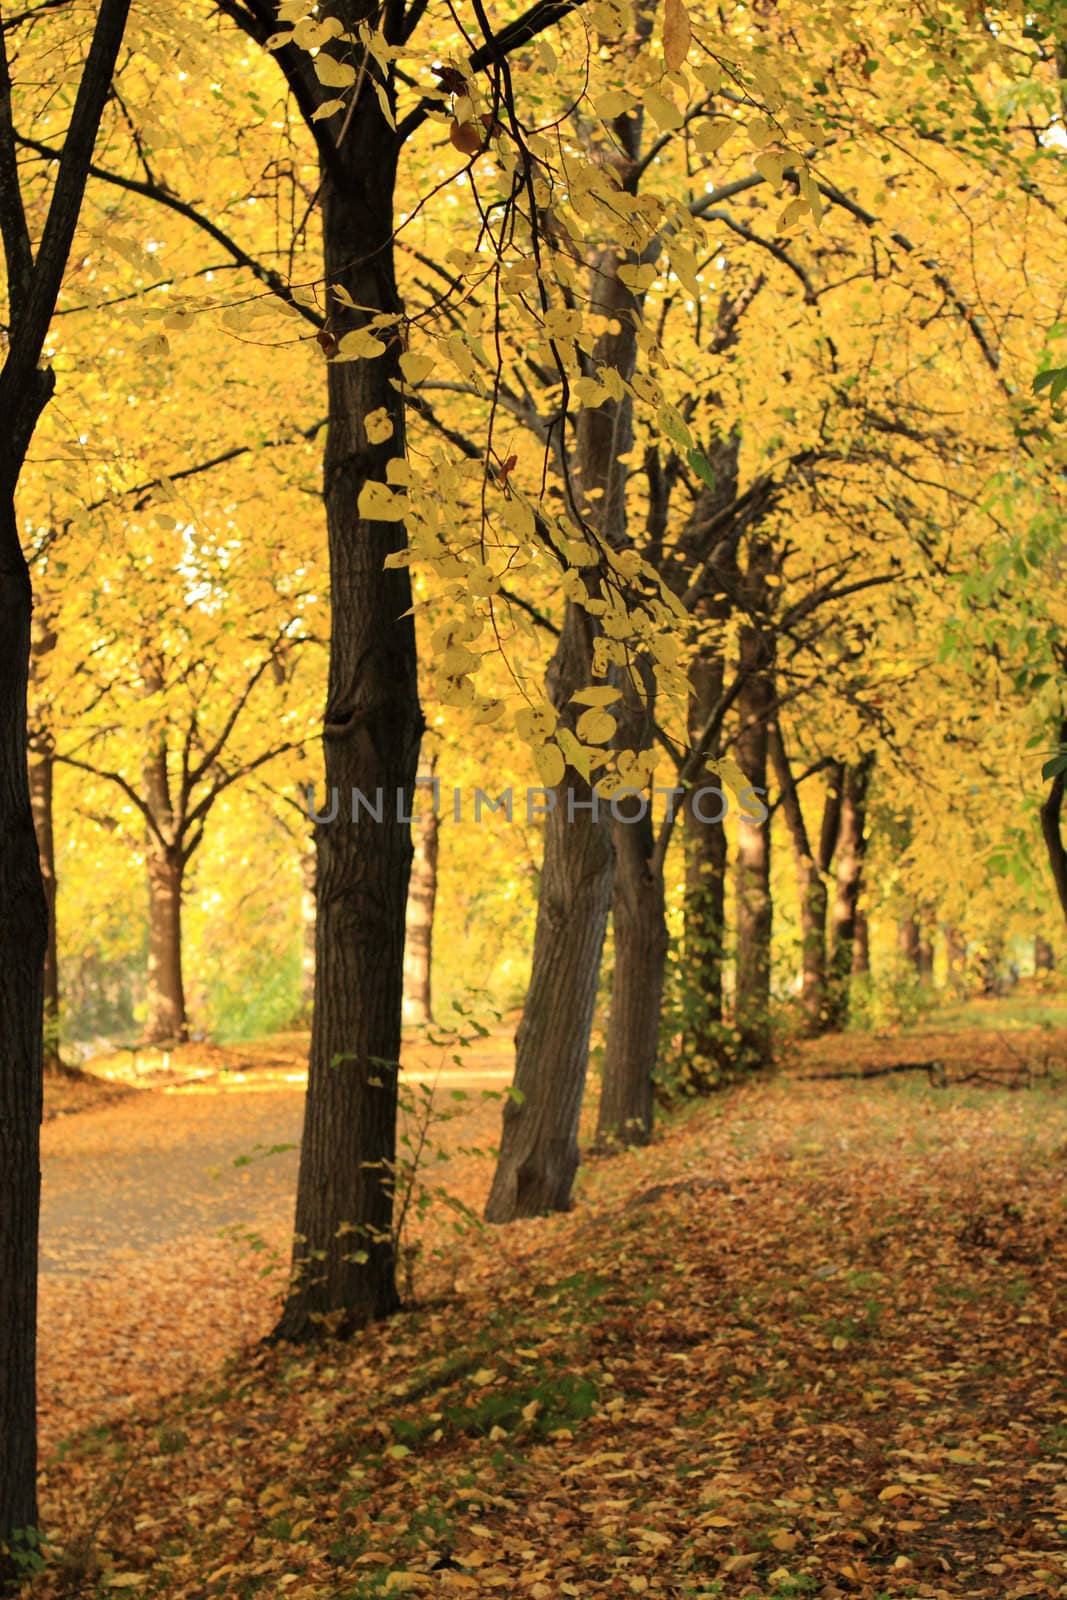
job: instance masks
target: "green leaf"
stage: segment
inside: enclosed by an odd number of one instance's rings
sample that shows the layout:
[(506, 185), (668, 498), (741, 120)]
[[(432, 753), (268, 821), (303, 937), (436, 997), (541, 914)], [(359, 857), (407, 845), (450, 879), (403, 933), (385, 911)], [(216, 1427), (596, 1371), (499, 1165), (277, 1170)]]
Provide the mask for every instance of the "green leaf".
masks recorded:
[(1067, 750), (1058, 754), (1045, 763), (1042, 768), (1042, 778), (1047, 781), (1067, 772)]
[(716, 488), (716, 475), (710, 463), (702, 453), (695, 449), (690, 449), (687, 456), (688, 462), (691, 468), (706, 486), (713, 490)]

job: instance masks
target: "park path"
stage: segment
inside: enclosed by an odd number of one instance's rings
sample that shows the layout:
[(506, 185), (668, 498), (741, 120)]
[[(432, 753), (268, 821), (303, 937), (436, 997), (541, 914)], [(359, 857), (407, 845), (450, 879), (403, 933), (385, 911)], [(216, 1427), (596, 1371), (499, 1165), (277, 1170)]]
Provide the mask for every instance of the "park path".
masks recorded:
[[(101, 1106), (47, 1122), (42, 1131), (40, 1411), (45, 1446), (216, 1368), (237, 1350), (268, 1332), (284, 1282), (290, 1242), (304, 1096), (301, 1072), (292, 1071), (138, 1091)], [(499, 1060), (440, 1074), (435, 1103), (444, 1103), (459, 1084), (471, 1097), (434, 1137), (437, 1149), (496, 1143), (501, 1107), (481, 1093), (500, 1094), (511, 1079), (511, 1067)], [(439, 1168), (433, 1177), (478, 1205), (488, 1182), (488, 1162), (464, 1156)], [(415, 1070), (402, 1076), (414, 1091), (436, 1074)]]

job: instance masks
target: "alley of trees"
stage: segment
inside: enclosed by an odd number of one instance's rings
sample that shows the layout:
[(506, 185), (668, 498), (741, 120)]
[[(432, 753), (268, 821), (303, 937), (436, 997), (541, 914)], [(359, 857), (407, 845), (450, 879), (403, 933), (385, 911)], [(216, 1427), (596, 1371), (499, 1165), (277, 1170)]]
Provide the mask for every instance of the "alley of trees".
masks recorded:
[(0, 1536), (13, 1582), (28, 1571), (13, 1533), (38, 1528), (35, 1368), (42, 1084), (115, 1042), (160, 1054), (308, 1028), (308, 1075), (289, 1275), (272, 1338), (299, 1346), (363, 1333), (407, 1304), (396, 1224), (402, 1067), (413, 1041), (514, 1032), (514, 1080), (503, 1101), (483, 1219), (495, 1225), (571, 1212), (584, 1143), (599, 1158), (650, 1146), (677, 1113), (772, 1076), (806, 1041), (897, 1029), (950, 1001), (1054, 985), (1067, 908), (1062, 802), (1067, 764), (1065, 513), (1067, 22), (1062, 7), (695, 0), (382, 0), (223, 0), (168, 9), (121, 0), (48, 0), (0, 12), (0, 229), (4, 250), (0, 450)]

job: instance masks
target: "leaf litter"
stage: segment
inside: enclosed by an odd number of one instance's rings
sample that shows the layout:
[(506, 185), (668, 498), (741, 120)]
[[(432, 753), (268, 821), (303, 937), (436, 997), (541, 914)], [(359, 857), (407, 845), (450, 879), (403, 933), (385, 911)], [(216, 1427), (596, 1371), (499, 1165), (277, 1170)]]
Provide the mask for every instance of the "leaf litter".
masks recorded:
[[(398, 1593), (527, 1596), (923, 1597), (1067, 1595), (1066, 1109), (1058, 1080), (1041, 1081), (1023, 1093), (987, 1086), (936, 1087), (920, 1078), (802, 1082), (781, 1075), (684, 1108), (648, 1148), (585, 1164), (572, 1214), (469, 1233), (457, 1244), (434, 1214), (423, 1219), (417, 1307), (349, 1343), (312, 1350), (256, 1345), (277, 1312), (288, 1236), (280, 1216), (267, 1214), (259, 1252), (215, 1236), (184, 1239), (93, 1276), (45, 1278), (42, 1513), (54, 1560), (29, 1591), (40, 1596), (120, 1590), (177, 1597), (264, 1595), (329, 1600)], [(484, 1201), (492, 1163), (463, 1156), (448, 1178), (472, 1208)], [(500, 1109), (481, 1105), (449, 1128), (450, 1139), (481, 1137)]]

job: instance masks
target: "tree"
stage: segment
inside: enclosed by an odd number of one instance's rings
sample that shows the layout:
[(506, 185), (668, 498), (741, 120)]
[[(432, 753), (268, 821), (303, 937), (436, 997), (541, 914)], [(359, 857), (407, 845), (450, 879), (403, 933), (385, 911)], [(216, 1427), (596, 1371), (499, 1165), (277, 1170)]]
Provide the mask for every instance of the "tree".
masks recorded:
[[(38, 239), (36, 209), (23, 191), (13, 131), (14, 92), (6, 29), (0, 30), (0, 225), (6, 269), (8, 343), (0, 376), (0, 1297), (6, 1310), (0, 1321), (0, 1542), (6, 1545), (15, 1530), (36, 1526), (35, 1358), (44, 959), (48, 940), (48, 918), (30, 800), (27, 769), (27, 684), (32, 612), (31, 576), (21, 547), (16, 502), (18, 484), (37, 422), (54, 389), (54, 375), (40, 360), (68, 260), (93, 149), (126, 24), (130, 0), (101, 0), (89, 49), (80, 73), (61, 158)], [(5, 1557), (0, 1581), (13, 1570)]]

